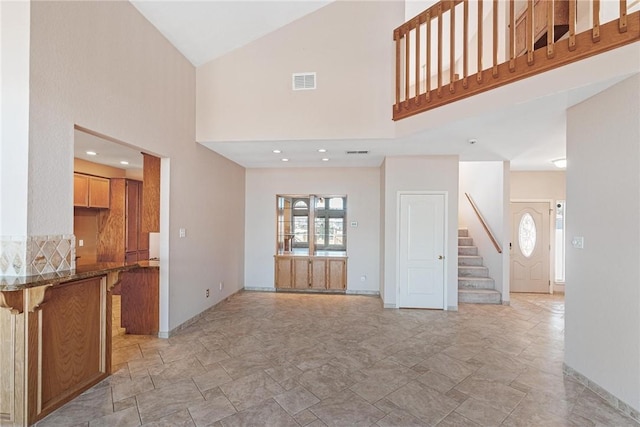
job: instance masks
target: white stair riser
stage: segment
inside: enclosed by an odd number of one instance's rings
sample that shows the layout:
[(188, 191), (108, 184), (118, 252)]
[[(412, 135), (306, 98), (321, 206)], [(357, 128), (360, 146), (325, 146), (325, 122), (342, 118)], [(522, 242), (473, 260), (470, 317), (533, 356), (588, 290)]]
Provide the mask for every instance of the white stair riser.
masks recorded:
[(472, 277), (474, 278), (466, 277), (458, 277), (458, 289), (495, 289), (495, 283), (493, 279), (487, 278), (480, 278)]
[(468, 237), (468, 229), (459, 229), (458, 232), (458, 237)]
[(458, 260), (458, 265), (461, 266), (482, 266), (483, 264), (483, 258), (478, 256), (469, 256), (459, 255)]
[(489, 278), (489, 273), (488, 268), (483, 266), (458, 266), (458, 275), (465, 277), (476, 277)]
[(475, 256), (479, 253), (477, 247), (473, 246), (459, 246), (458, 251), (458, 255), (470, 255)]

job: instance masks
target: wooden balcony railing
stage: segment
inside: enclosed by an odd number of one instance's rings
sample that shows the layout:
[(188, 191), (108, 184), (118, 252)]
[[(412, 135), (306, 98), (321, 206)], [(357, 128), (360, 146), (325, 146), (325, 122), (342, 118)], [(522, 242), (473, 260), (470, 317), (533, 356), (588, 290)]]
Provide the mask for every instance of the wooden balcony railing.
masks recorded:
[(394, 30), (395, 52), (395, 103), (393, 107), (393, 119), (398, 120), (537, 74), (640, 40), (640, 0), (629, 2), (625, 0), (523, 0), (442, 0)]

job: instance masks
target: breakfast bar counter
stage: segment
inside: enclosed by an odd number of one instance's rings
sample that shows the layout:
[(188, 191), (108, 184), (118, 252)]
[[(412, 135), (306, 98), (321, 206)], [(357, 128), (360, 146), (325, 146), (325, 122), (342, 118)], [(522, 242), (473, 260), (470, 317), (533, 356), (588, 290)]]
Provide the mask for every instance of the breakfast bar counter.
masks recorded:
[(144, 261), (130, 264), (106, 263), (83, 266), (67, 272), (23, 277), (0, 277), (0, 426), (27, 426), (36, 422), (54, 410), (107, 377), (111, 372), (111, 291), (120, 281), (132, 296), (133, 305), (144, 308), (133, 313), (133, 323), (143, 331), (133, 333), (157, 333), (158, 301), (158, 262)]

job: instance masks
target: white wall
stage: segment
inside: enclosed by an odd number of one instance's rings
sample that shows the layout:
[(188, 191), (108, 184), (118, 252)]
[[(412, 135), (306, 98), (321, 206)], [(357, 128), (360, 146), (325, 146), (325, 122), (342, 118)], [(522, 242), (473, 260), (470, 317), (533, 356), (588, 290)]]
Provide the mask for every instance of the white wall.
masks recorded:
[[(379, 240), (380, 221), (379, 216), (380, 172), (379, 168), (288, 168), (284, 169), (246, 169), (245, 234), (245, 288), (274, 288), (274, 263), (276, 231), (276, 194), (292, 194), (347, 195), (347, 222), (358, 221), (358, 228), (347, 227), (347, 291), (357, 291), (378, 292), (380, 287), (379, 270)], [(366, 276), (366, 281), (360, 281), (361, 276)]]
[(638, 172), (640, 159), (640, 75), (636, 75), (569, 109), (567, 117), (567, 155), (568, 165), (566, 175), (567, 209), (567, 241), (574, 236), (584, 236), (584, 249), (577, 249), (568, 244), (566, 255), (566, 318), (565, 363), (637, 410), (640, 410), (640, 244), (640, 176)]
[[(384, 1), (336, 1), (292, 23), (224, 56), (197, 68), (197, 140), (201, 142), (239, 140), (362, 138), (393, 137), (394, 126), (390, 118), (393, 101), (394, 55), (392, 32), (394, 28), (404, 22), (404, 2)], [(317, 72), (317, 90), (292, 91), (292, 72)]]
[(555, 225), (556, 201), (561, 200), (566, 200), (566, 175), (565, 171), (511, 171), (511, 200), (550, 200), (553, 211), (550, 223), (550, 240), (551, 245), (550, 262), (550, 280), (554, 283), (553, 290), (562, 292), (566, 289), (564, 283), (555, 282), (556, 252), (556, 232)]
[[(494, 161), (490, 162), (460, 162), (459, 226), (468, 228), (485, 266), (489, 268), (490, 276), (495, 280), (495, 289), (502, 293), (503, 302), (510, 301), (509, 292), (509, 218), (505, 213), (505, 208), (508, 213), (509, 197), (509, 179), (508, 162)], [(502, 249), (502, 253), (498, 253), (466, 197), (464, 193), (469, 193), (479, 209)]]
[(447, 244), (445, 258), (446, 263), (445, 278), (445, 288), (446, 308), (457, 310), (458, 303), (457, 295), (458, 285), (457, 264), (458, 178), (458, 156), (415, 156), (413, 157), (387, 157), (384, 166), (384, 202), (384, 291), (382, 295), (385, 307), (396, 307), (398, 290), (397, 277), (398, 273), (397, 258), (397, 247), (398, 195), (398, 191), (444, 191), (448, 192), (447, 219), (448, 224), (445, 237)]
[[(160, 332), (166, 332), (242, 287), (243, 280), (244, 210), (244, 169), (195, 143), (195, 69), (129, 2), (62, 2), (31, 2), (30, 152), (29, 157), (29, 232), (36, 235), (71, 234), (73, 230), (72, 185), (74, 124), (117, 139), (163, 157), (163, 173), (170, 169), (169, 183), (163, 183), (170, 192), (170, 199), (162, 201), (161, 223), (165, 224), (164, 250), (169, 256), (161, 258), (161, 289), (162, 307), (169, 307), (168, 319), (164, 318)], [(187, 237), (179, 240), (177, 230), (186, 227)], [(217, 291), (219, 280), (225, 280), (225, 292)], [(206, 287), (212, 287), (212, 297), (204, 299)]]
[(2, 96), (0, 106), (0, 236), (27, 236), (28, 159), (29, 155), (29, 80), (30, 6), (29, 2), (9, 2), (1, 1), (0, 6), (0, 92)]

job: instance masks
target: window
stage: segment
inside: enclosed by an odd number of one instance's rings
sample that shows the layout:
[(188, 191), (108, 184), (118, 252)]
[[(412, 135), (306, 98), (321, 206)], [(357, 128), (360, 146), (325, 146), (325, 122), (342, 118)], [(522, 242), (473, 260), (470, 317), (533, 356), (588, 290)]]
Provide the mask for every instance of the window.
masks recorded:
[(292, 246), (295, 248), (308, 248), (308, 241), (309, 243), (308, 234), (309, 199), (293, 199), (293, 241)]
[(316, 249), (323, 250), (340, 250), (342, 251), (346, 249), (345, 229), (346, 203), (346, 197), (331, 197), (327, 198), (321, 197), (316, 198), (315, 225), (315, 241)]
[(277, 239), (276, 246), (279, 253), (285, 252), (308, 253), (310, 248), (316, 251), (346, 251), (346, 196), (317, 196), (313, 195), (307, 196), (301, 195), (299, 196), (277, 196)]

